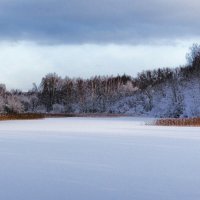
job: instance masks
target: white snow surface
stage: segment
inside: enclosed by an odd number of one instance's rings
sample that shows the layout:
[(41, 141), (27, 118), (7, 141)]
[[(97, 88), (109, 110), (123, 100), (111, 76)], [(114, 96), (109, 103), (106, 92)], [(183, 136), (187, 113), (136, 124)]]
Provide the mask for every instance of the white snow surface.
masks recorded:
[(128, 117), (120, 118), (64, 118), (24, 121), (0, 121), (0, 199), (3, 200), (180, 200), (200, 200), (200, 128), (184, 127), (165, 127), (147, 126), (143, 124), (151, 119), (139, 119)]

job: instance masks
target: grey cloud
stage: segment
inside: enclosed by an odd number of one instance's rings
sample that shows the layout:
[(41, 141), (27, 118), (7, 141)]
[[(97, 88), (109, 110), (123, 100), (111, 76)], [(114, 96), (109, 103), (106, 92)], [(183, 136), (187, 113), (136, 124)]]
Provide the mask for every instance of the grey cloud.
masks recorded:
[(198, 10), (200, 3), (196, 0), (168, 0), (107, 0), (28, 0), (0, 0), (0, 40), (30, 40), (47, 43), (71, 43), (75, 44), (84, 43), (133, 43), (138, 44), (163, 40), (178, 39), (197, 36), (200, 34), (200, 20), (199, 22), (200, 13)]

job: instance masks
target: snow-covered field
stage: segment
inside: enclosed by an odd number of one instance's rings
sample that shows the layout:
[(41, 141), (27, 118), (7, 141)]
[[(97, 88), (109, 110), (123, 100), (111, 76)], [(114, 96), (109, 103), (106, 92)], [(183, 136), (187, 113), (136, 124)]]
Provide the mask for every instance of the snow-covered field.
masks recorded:
[(51, 119), (27, 121), (0, 121), (0, 199), (4, 200), (200, 200), (200, 128), (157, 127), (149, 126), (145, 126), (141, 119), (129, 118), (62, 118), (58, 119)]

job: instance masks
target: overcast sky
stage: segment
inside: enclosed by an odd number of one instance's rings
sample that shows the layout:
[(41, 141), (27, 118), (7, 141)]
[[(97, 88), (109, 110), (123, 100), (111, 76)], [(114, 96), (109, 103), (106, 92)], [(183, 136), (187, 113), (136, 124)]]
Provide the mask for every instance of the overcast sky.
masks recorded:
[(198, 0), (102, 0), (0, 0), (0, 67), (1, 71), (0, 76), (0, 82), (5, 83), (9, 89), (14, 88), (20, 88), (24, 90), (30, 89), (33, 82), (39, 83), (42, 77), (49, 72), (55, 72), (63, 77), (67, 76), (74, 77), (80, 76), (85, 78), (96, 75), (113, 75), (126, 73), (135, 77), (139, 71), (160, 67), (173, 67), (185, 64), (185, 55), (189, 47), (194, 42), (200, 42), (200, 19), (200, 14), (199, 10), (200, 4)]

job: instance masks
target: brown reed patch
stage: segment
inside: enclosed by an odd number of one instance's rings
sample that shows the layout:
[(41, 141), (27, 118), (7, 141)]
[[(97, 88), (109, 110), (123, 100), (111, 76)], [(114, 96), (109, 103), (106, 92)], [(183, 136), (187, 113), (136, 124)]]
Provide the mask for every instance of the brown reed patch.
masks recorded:
[(4, 114), (0, 115), (0, 121), (7, 120), (26, 120), (37, 119), (41, 119), (45, 117), (43, 114), (31, 113), (23, 113), (21, 114)]
[(73, 114), (59, 114), (45, 113), (47, 114), (41, 113), (22, 113), (18, 114), (14, 113), (16, 114), (1, 114), (0, 117), (0, 121), (5, 120), (31, 120), (35, 119), (52, 118), (69, 117), (74, 117), (77, 115)]
[(179, 119), (175, 118), (172, 118), (168, 119), (160, 119), (156, 120), (154, 124), (158, 126), (200, 126), (200, 118), (181, 118)]

